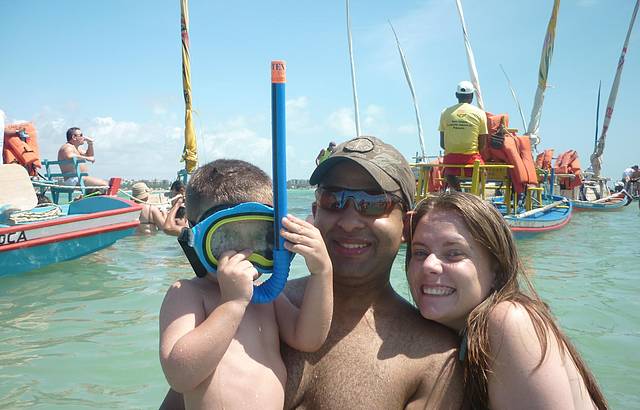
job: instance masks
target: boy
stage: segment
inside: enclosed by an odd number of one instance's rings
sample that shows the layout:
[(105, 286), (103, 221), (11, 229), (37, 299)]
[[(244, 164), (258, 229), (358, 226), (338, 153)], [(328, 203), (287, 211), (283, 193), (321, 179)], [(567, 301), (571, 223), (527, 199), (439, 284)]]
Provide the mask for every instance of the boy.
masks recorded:
[[(315, 351), (324, 344), (330, 325), (333, 306), (332, 281), (332, 265), (320, 233), (314, 226), (298, 218), (289, 215), (282, 220), (283, 229), (280, 233), (285, 240), (285, 248), (303, 256), (311, 273), (301, 307), (297, 308), (281, 293), (272, 304), (249, 304), (253, 290), (253, 281), (259, 273), (248, 259), (253, 250), (245, 249), (224, 252), (219, 256), (217, 274), (175, 282), (167, 292), (160, 313), (160, 359), (165, 376), (173, 389), (183, 394), (186, 409), (217, 408), (240, 408), (282, 409), (284, 404), (284, 389), (287, 375), (280, 353), (280, 337), (288, 346), (303, 351)], [(224, 205), (231, 206), (245, 202), (272, 203), (271, 179), (262, 171), (249, 163), (237, 160), (217, 160), (200, 168), (193, 176), (187, 187), (186, 198), (187, 216), (193, 225), (210, 209)]]

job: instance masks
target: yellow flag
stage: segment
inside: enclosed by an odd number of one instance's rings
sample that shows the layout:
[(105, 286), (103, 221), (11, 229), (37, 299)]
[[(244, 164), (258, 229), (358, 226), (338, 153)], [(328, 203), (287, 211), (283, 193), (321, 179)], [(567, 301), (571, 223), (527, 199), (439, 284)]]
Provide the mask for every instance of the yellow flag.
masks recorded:
[(192, 173), (197, 166), (197, 142), (192, 117), (191, 84), (190, 65), (188, 25), (189, 21), (188, 10), (188, 0), (181, 0), (181, 26), (182, 48), (182, 67), (183, 89), (185, 104), (185, 141), (182, 159), (185, 163), (185, 167), (188, 173)]

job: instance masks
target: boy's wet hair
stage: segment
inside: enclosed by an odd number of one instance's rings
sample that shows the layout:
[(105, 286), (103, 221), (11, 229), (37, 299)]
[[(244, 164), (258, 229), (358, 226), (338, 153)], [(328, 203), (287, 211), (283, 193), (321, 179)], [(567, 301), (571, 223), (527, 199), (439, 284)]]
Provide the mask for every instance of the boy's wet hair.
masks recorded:
[(186, 189), (186, 198), (187, 216), (189, 220), (197, 221), (206, 210), (217, 205), (232, 204), (237, 204), (245, 202), (258, 202), (271, 206), (273, 194), (271, 178), (263, 171), (254, 165), (242, 160), (224, 159), (219, 159), (204, 165), (197, 169), (191, 178)]

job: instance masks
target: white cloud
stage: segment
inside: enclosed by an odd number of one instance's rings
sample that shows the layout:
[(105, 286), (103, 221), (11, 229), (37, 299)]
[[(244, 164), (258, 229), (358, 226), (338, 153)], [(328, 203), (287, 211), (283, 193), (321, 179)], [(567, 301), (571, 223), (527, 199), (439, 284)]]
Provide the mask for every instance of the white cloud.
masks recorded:
[(335, 134), (342, 136), (348, 136), (355, 135), (355, 122), (352, 109), (346, 108), (341, 108), (336, 111), (332, 112), (329, 116), (326, 122), (329, 129)]

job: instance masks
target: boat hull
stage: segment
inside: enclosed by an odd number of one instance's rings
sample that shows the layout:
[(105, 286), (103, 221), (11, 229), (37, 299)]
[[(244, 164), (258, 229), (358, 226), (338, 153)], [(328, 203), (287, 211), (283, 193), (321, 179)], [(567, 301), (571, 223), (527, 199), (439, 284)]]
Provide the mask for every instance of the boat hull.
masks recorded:
[(81, 257), (109, 246), (118, 240), (134, 233), (139, 221), (140, 206), (128, 201), (113, 197), (94, 197), (75, 202), (69, 206), (67, 214), (50, 220), (16, 225), (0, 228), (0, 274), (12, 274), (25, 272), (52, 264)]
[(517, 214), (506, 214), (502, 197), (494, 197), (491, 201), (502, 214), (505, 220), (515, 237), (521, 238), (551, 231), (563, 228), (571, 219), (573, 208), (571, 202), (560, 196), (552, 196), (546, 199), (549, 204), (556, 202), (562, 202), (562, 203), (544, 210), (527, 215), (524, 211)]
[(614, 211), (621, 210), (632, 202), (633, 198), (624, 191), (599, 201), (584, 201), (576, 200), (572, 201), (575, 211)]

